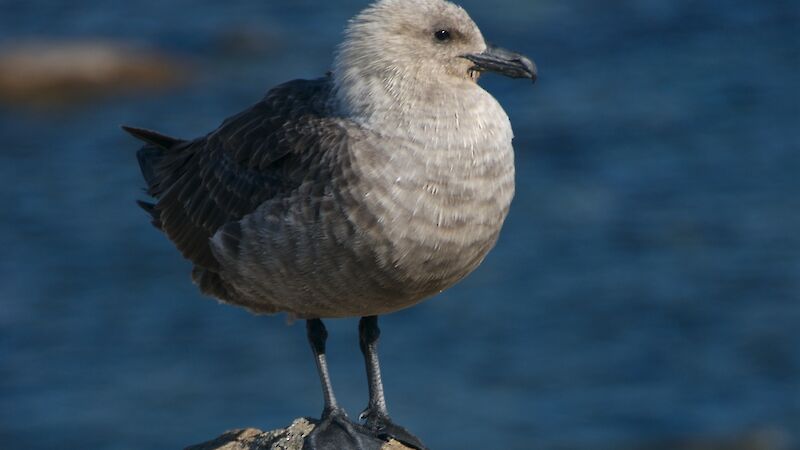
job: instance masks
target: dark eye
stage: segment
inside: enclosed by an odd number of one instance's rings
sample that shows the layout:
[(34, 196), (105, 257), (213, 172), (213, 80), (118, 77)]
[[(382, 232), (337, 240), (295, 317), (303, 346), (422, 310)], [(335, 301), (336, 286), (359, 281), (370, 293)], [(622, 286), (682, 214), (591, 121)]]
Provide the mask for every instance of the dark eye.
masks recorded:
[(451, 33), (447, 30), (440, 30), (435, 32), (435, 36), (437, 40), (444, 42), (445, 41), (449, 41), (451, 38)]

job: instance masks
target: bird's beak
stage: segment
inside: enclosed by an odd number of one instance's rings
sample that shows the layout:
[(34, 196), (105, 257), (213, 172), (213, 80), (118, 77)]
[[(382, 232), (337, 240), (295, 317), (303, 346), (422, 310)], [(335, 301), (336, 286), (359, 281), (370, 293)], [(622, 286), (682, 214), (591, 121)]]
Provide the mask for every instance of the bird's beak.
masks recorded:
[(496, 72), (512, 78), (526, 78), (531, 79), (534, 83), (537, 79), (537, 68), (535, 63), (530, 59), (522, 55), (490, 44), (483, 53), (461, 55), (462, 57), (476, 64), (471, 70), (482, 72), (487, 71)]

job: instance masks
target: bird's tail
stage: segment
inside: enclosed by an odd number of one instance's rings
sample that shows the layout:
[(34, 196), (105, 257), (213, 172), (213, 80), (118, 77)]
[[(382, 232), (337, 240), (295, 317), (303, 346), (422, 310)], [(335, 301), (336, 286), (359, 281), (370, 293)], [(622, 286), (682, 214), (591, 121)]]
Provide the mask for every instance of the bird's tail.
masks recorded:
[(184, 141), (174, 138), (149, 130), (125, 126), (121, 128), (131, 135), (147, 144), (136, 153), (142, 174), (148, 184), (148, 188), (152, 188), (157, 183), (156, 168), (166, 152), (172, 149)]
[[(170, 137), (150, 130), (124, 126), (121, 129), (147, 144), (137, 151), (137, 157), (141, 172), (147, 184), (147, 190), (148, 194), (157, 198), (158, 192), (159, 177), (157, 168), (167, 152), (173, 149), (186, 141)], [(137, 201), (138, 205), (150, 215), (155, 226), (160, 229), (161, 225), (158, 208), (155, 204), (142, 201)]]
[(138, 128), (126, 126), (122, 126), (122, 129), (138, 139), (155, 146), (167, 150), (185, 141), (164, 135), (154, 131)]

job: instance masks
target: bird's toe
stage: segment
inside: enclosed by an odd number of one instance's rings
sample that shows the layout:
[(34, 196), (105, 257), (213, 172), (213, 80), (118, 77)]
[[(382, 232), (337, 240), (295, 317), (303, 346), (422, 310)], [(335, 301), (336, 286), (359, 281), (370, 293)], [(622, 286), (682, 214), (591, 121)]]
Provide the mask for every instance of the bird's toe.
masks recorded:
[(368, 408), (360, 414), (360, 418), (365, 421), (365, 427), (373, 432), (375, 436), (384, 441), (388, 441), (393, 439), (409, 447), (419, 450), (427, 450), (427, 447), (414, 435), (405, 428), (392, 422), (390, 418), (386, 415), (376, 414)]
[(385, 442), (364, 426), (351, 422), (343, 409), (335, 409), (324, 414), (322, 419), (317, 423), (314, 429), (306, 438), (304, 442), (303, 450), (340, 450), (344, 449), (361, 450), (380, 450)]

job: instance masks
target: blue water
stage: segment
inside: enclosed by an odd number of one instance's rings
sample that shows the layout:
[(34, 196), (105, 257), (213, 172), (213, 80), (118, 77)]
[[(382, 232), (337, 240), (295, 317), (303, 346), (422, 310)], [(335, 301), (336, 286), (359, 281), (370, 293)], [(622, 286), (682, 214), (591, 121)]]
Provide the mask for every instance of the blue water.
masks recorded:
[[(516, 132), (518, 194), (498, 247), (471, 278), (421, 306), (383, 318), (382, 354), (390, 411), (434, 449), (634, 449), (690, 440), (727, 439), (765, 430), (785, 444), (763, 447), (800, 449), (800, 89), (800, 4), (795, 1), (722, 0), (628, 1), (554, 0), (463, 1), (489, 40), (533, 56), (542, 71), (538, 86), (487, 76), (484, 84), (507, 108)], [(206, 132), (283, 80), (324, 74), (346, 19), (365, 4), (361, 1), (328, 2), (83, 0), (73, 2), (1, 0), (0, 44), (27, 38), (109, 38), (159, 48), (192, 65), (197, 76), (187, 85), (162, 92), (120, 96), (49, 111), (0, 105), (0, 449), (173, 449), (210, 439), (226, 429), (249, 426), (269, 429), (284, 426), (297, 416), (319, 415), (322, 399), (302, 325), (287, 326), (283, 317), (261, 318), (201, 297), (189, 281), (189, 266), (134, 205), (143, 185), (134, 160), (135, 143), (117, 129), (124, 122), (190, 138)], [(355, 320), (330, 321), (329, 357), (339, 398), (354, 416), (366, 404), (366, 384), (356, 342)], [(251, 42), (235, 51), (223, 43), (243, 33)]]

